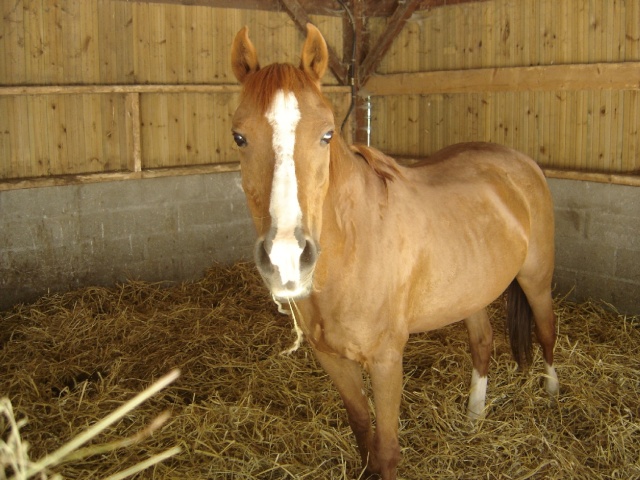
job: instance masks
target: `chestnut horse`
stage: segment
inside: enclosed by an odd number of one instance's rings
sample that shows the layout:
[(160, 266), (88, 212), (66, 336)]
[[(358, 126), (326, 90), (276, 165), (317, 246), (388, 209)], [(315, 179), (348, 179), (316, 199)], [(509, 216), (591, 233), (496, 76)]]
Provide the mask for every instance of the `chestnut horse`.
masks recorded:
[[(327, 46), (320, 32), (309, 24), (299, 67), (288, 64), (274, 64), (261, 68), (246, 26), (236, 35), (232, 48), (232, 70), (243, 87), (240, 103), (233, 118), (233, 137), (240, 150), (243, 187), (258, 236), (254, 254), (257, 267), (275, 300), (294, 300), (300, 326), (319, 362), (339, 389), (367, 473), (394, 480), (400, 457), (398, 427), (403, 379), (403, 351), (411, 333), (432, 330), (462, 320), (468, 329), (473, 367), (467, 415), (474, 420), (483, 415), (493, 334), (485, 307), (508, 289), (508, 327), (513, 353), (519, 364), (530, 361), (533, 323), (544, 356), (547, 392), (555, 397), (559, 388), (553, 365), (555, 318), (552, 308), (551, 283), (554, 264), (554, 226), (552, 202), (544, 176), (533, 160), (509, 148), (487, 143), (454, 144), (432, 156), (428, 162), (407, 169), (375, 149), (362, 146), (348, 147), (336, 130), (334, 114), (321, 92), (321, 80), (328, 64)], [(369, 373), (375, 406), (376, 426), (374, 434), (361, 369)]]

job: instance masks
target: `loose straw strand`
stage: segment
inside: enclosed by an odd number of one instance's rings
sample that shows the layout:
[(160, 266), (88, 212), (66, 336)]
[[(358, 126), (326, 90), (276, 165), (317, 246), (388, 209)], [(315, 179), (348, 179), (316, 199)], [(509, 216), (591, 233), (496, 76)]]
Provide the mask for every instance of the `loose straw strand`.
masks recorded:
[(302, 343), (304, 334), (298, 323), (296, 315), (294, 309), (297, 310), (298, 316), (302, 317), (301, 313), (299, 308), (293, 299), (287, 299), (289, 307), (288, 311), (282, 308), (281, 302), (274, 296), (272, 296), (273, 300), (276, 304), (280, 313), (284, 314), (289, 315), (293, 318), (294, 326), (294, 330), (296, 334), (296, 339), (292, 346), (284, 351), (280, 352), (280, 355), (289, 355), (299, 349)]
[(77, 436), (52, 453), (47, 455), (42, 459), (32, 464), (27, 472), (27, 477), (43, 471), (48, 467), (59, 462), (72, 452), (80, 447), (148, 399), (157, 393), (178, 378), (180, 374), (180, 370), (176, 369), (168, 373), (153, 384), (94, 425)]

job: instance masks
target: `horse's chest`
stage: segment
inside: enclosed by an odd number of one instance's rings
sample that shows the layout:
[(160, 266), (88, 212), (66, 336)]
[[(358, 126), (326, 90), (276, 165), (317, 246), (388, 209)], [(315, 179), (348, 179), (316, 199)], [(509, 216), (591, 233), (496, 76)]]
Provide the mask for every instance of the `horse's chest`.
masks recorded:
[(313, 348), (322, 352), (350, 359), (366, 366), (368, 359), (378, 348), (388, 334), (385, 329), (381, 329), (379, 323), (370, 318), (366, 321), (361, 317), (353, 315), (344, 315), (335, 314), (331, 316), (321, 315), (317, 311), (316, 314), (311, 314), (307, 322), (307, 338)]

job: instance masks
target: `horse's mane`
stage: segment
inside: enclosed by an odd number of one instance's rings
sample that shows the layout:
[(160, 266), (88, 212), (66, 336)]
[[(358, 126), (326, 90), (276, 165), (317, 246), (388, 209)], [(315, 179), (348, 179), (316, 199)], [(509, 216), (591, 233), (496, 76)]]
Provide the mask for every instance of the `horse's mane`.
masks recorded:
[(351, 151), (362, 157), (377, 175), (377, 176), (381, 178), (385, 185), (390, 181), (402, 176), (402, 174), (395, 160), (375, 148), (363, 145), (357, 144), (350, 146)]
[(243, 97), (248, 99), (257, 106), (262, 113), (266, 112), (275, 94), (278, 90), (282, 90), (296, 94), (305, 90), (311, 90), (318, 94), (319, 98), (324, 98), (321, 93), (318, 85), (301, 69), (289, 64), (284, 64), (274, 63), (262, 68), (248, 76), (243, 86)]

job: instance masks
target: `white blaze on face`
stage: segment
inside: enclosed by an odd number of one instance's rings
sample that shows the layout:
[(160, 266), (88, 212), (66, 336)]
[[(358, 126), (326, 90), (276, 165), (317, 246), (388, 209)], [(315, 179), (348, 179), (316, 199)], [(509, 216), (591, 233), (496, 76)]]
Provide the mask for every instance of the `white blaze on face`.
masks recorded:
[(297, 284), (300, 280), (300, 258), (303, 248), (299, 245), (295, 235), (296, 228), (301, 224), (302, 214), (298, 199), (297, 181), (294, 160), (295, 133), (300, 117), (297, 99), (293, 93), (280, 90), (275, 95), (271, 105), (265, 115), (273, 130), (272, 142), (275, 155), (275, 164), (269, 210), (276, 232), (269, 255), (272, 264), (278, 268), (283, 286), (291, 281)]

